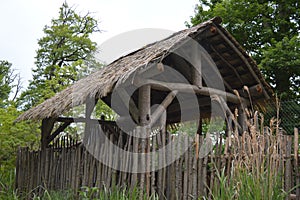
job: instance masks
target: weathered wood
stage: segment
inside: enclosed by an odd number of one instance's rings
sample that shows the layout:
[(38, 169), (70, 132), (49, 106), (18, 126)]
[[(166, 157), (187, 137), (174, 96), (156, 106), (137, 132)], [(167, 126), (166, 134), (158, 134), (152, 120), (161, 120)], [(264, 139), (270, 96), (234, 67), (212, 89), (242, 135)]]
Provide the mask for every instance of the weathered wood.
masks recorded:
[(144, 85), (139, 88), (139, 100), (138, 104), (139, 110), (139, 125), (141, 126), (145, 126), (149, 124), (150, 122), (150, 115), (151, 97), (151, 86), (149, 85)]
[(46, 149), (49, 143), (48, 142), (48, 137), (49, 137), (54, 126), (54, 124), (56, 120), (55, 118), (46, 118), (42, 120), (41, 133), (41, 149), (44, 150)]
[(85, 123), (87, 122), (97, 124), (104, 125), (102, 124), (111, 125), (116, 125), (116, 122), (114, 121), (99, 120), (95, 119), (88, 119), (81, 117), (75, 118), (77, 117), (59, 117), (55, 120), (58, 122), (63, 122), (80, 123)]
[(170, 92), (163, 101), (157, 108), (153, 113), (151, 117), (151, 121), (150, 126), (153, 126), (161, 116), (163, 113), (171, 103), (176, 96), (178, 92), (178, 91), (175, 90), (175, 91)]
[[(256, 83), (262, 84), (260, 80), (257, 76), (247, 59), (243, 56), (241, 52), (228, 38), (229, 37), (226, 37), (222, 31), (217, 28), (217, 31), (227, 43), (228, 44), (229, 44), (232, 49), (236, 52), (246, 65), (251, 74), (255, 79), (258, 82)], [(266, 98), (269, 99), (270, 97), (266, 91), (264, 89), (263, 92)]]
[(72, 123), (70, 122), (65, 122), (65, 123), (59, 126), (52, 134), (48, 136), (47, 141), (47, 145), (57, 137), (61, 132), (65, 130), (65, 128), (66, 128)]
[(238, 97), (234, 94), (217, 89), (213, 88), (206, 87), (202, 87), (200, 88), (194, 85), (190, 85), (185, 83), (172, 83), (155, 80), (150, 79), (146, 79), (136, 78), (133, 83), (137, 86), (144, 84), (150, 84), (153, 89), (161, 91), (170, 91), (177, 90), (178, 92), (189, 93), (193, 93), (206, 96), (216, 95), (224, 97), (227, 101), (232, 103), (239, 104), (242, 100), (246, 105), (250, 104), (248, 100), (242, 97)]
[[(295, 129), (294, 141), (292, 141), (292, 136), (284, 136), (280, 133), (273, 135), (271, 130), (270, 134), (264, 134), (256, 133), (255, 128), (251, 135), (246, 134), (239, 136), (238, 134), (226, 138), (224, 155), (222, 148), (222, 139), (221, 134), (217, 135), (214, 151), (203, 153), (202, 148), (198, 158), (197, 153), (203, 142), (204, 136), (196, 135), (193, 145), (189, 145), (189, 140), (187, 135), (172, 135), (167, 133), (165, 129), (161, 130), (160, 134), (152, 135), (151, 145), (150, 146), (152, 152), (163, 148), (167, 145), (171, 145), (172, 153), (162, 150), (160, 155), (154, 155), (151, 161), (151, 168), (152, 170), (149, 184), (147, 181), (147, 173), (144, 173), (144, 189), (149, 191), (148, 196), (157, 192), (160, 199), (191, 199), (196, 198), (209, 197), (209, 191), (218, 189), (220, 182), (217, 176), (217, 171), (220, 172), (225, 167), (224, 171), (228, 181), (236, 168), (244, 166), (255, 176), (260, 175), (262, 169), (270, 169), (272, 174), (275, 176), (279, 175), (282, 180), (284, 190), (288, 190), (297, 184), (299, 180), (297, 168), (297, 159), (298, 137)], [(104, 184), (107, 189), (114, 186), (123, 187), (131, 183), (135, 180), (136, 186), (142, 186), (141, 183), (142, 176), (140, 174), (122, 173), (104, 165), (93, 157), (84, 146), (80, 145), (76, 146), (71, 146), (67, 142), (68, 138), (63, 136), (58, 150), (55, 146), (46, 149), (43, 154), (39, 151), (33, 151), (21, 148), (17, 157), (16, 187), (20, 193), (30, 196), (31, 191), (37, 194), (43, 194), (43, 186), (49, 190), (60, 190), (71, 188), (77, 191), (83, 186), (103, 188)], [(105, 162), (114, 168), (120, 167), (127, 169), (133, 169), (136, 161), (134, 158), (122, 158), (114, 151), (106, 145), (101, 146), (99, 154), (97, 152), (96, 140), (94, 146), (93, 154), (104, 155)], [(113, 130), (120, 134), (111, 133), (109, 129), (104, 128), (104, 133), (114, 144), (127, 151), (136, 152), (141, 152), (141, 139), (133, 137), (116, 137), (122, 135), (115, 126)], [(188, 150), (178, 159), (166, 168), (155, 171), (155, 162), (161, 165), (165, 165), (167, 161), (172, 160), (181, 153), (188, 146)], [(91, 140), (95, 140), (94, 134), (96, 130), (92, 129)], [(42, 156), (45, 156), (45, 162), (41, 162)], [(174, 143), (170, 144), (173, 139)], [(134, 133), (138, 135), (141, 133)]]
[[(141, 170), (142, 172), (146, 171), (146, 164), (147, 160), (146, 160), (145, 156), (148, 152), (147, 151), (148, 148), (146, 146), (147, 140), (150, 136), (150, 131), (147, 127), (151, 121), (150, 117), (151, 113), (150, 114), (151, 98), (151, 89), (150, 85), (143, 85), (143, 86), (139, 88), (139, 100), (138, 104), (139, 110), (139, 125), (138, 130), (139, 128), (139, 134), (141, 134), (141, 152), (139, 153), (144, 153), (141, 157), (141, 165), (136, 167), (142, 168)], [(147, 174), (145, 173), (141, 173), (140, 176), (140, 185), (141, 191), (143, 191), (145, 187), (145, 182), (149, 184), (149, 176), (144, 176)], [(140, 197), (140, 199), (143, 199), (143, 192), (141, 192)], [(149, 188), (146, 188), (146, 192), (149, 192)]]
[[(191, 66), (191, 74), (192, 84), (199, 87), (202, 87), (202, 80), (201, 69), (202, 71), (201, 60), (202, 54), (197, 54), (199, 53), (198, 49), (195, 49), (197, 50), (191, 53), (192, 56), (191, 61), (193, 64), (193, 66)], [(197, 46), (196, 45), (192, 45), (195, 46)], [(197, 48), (199, 46), (195, 47)]]

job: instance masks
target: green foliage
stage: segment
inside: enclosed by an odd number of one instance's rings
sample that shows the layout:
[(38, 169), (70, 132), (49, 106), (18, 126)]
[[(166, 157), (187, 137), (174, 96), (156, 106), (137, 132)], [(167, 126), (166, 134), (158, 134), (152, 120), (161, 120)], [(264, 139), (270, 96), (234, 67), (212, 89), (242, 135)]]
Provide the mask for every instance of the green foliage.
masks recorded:
[(38, 104), (51, 97), (56, 93), (64, 89), (78, 79), (83, 74), (87, 72), (86, 65), (92, 65), (92, 68), (97, 68), (103, 66), (93, 59), (93, 54), (96, 50), (96, 43), (91, 41), (90, 37), (92, 33), (99, 31), (97, 21), (91, 17), (89, 13), (81, 17), (72, 7), (69, 7), (67, 3), (64, 3), (60, 9), (58, 18), (51, 21), (51, 26), (45, 26), (44, 31), (45, 36), (38, 41), (39, 48), (35, 59), (36, 68), (33, 71), (33, 79), (30, 83), (28, 88), (21, 96), (21, 107), (26, 110)]
[(20, 113), (13, 104), (5, 108), (0, 108), (0, 147), (1, 145), (0, 152), (0, 173), (14, 169), (15, 165), (16, 152), (19, 146), (25, 146), (33, 148), (37, 148), (39, 143), (39, 131), (38, 127), (36, 123), (28, 122), (14, 123), (14, 121)]
[[(290, 39), (288, 37), (284, 37), (282, 40), (277, 42), (273, 39), (270, 46), (266, 47), (263, 52), (262, 60), (260, 66), (268, 77), (269, 84), (270, 83), (278, 86), (277, 89), (280, 94), (279, 99), (286, 99), (290, 98), (295, 99), (300, 99), (300, 36), (295, 36)], [(290, 90), (285, 89), (289, 88)]]
[[(272, 83), (278, 93), (281, 94), (283, 99), (291, 99), (299, 97), (299, 89), (300, 85), (299, 80), (299, 60), (300, 55), (299, 48), (300, 10), (298, 0), (293, 0), (281, 1), (275, 0), (271, 1), (253, 0), (200, 0), (195, 10), (195, 14), (187, 25), (190, 26), (198, 24), (215, 16), (220, 16), (223, 20), (223, 24), (226, 28), (237, 40), (254, 58), (260, 66), (264, 73)], [(287, 60), (291, 62), (286, 63)], [(289, 90), (288, 94), (285, 93)]]

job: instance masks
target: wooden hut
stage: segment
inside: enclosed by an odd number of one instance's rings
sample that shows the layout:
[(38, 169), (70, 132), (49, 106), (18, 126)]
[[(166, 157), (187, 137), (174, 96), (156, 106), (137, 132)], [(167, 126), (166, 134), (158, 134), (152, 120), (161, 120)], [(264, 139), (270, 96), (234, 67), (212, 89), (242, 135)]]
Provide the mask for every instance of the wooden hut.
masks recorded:
[[(107, 168), (98, 163), (92, 158), (88, 160), (71, 156), (55, 165), (64, 168), (65, 172), (49, 167), (51, 163), (59, 162), (54, 160), (50, 161), (55, 156), (48, 152), (56, 151), (49, 148), (52, 141), (72, 123), (81, 122), (86, 123), (85, 132), (90, 138), (90, 142), (95, 143), (92, 135), (97, 134), (90, 124), (94, 122), (100, 123), (107, 137), (124, 149), (130, 149), (134, 152), (150, 152), (154, 145), (150, 146), (151, 129), (145, 128), (155, 124), (159, 120), (164, 119), (163, 126), (186, 121), (212, 117), (213, 98), (217, 103), (223, 112), (218, 114), (228, 117), (235, 109), (239, 110), (239, 123), (234, 123), (234, 126), (239, 126), (240, 134), (247, 128), (243, 121), (245, 114), (242, 108), (260, 103), (272, 97), (272, 91), (260, 72), (255, 62), (229, 33), (220, 25), (221, 19), (217, 17), (188, 29), (177, 32), (162, 40), (152, 43), (114, 61), (105, 67), (84, 78), (37, 106), (30, 109), (18, 117), (17, 121), (26, 120), (41, 120), (41, 145), (40, 160), (34, 165), (40, 173), (36, 180), (31, 181), (37, 185), (41, 185), (56, 189), (58, 184), (69, 184), (69, 187), (74, 188), (84, 185), (101, 187), (103, 182), (108, 185), (125, 183), (146, 185), (147, 193), (155, 191), (172, 199), (172, 190), (176, 187), (182, 187), (183, 195), (187, 195), (189, 189), (179, 185), (173, 187), (162, 181), (162, 177), (173, 178), (160, 169), (155, 172), (146, 171), (144, 176), (137, 172), (129, 175), (115, 169)], [(91, 114), (98, 99), (103, 100), (107, 105), (111, 106), (120, 117), (120, 124), (130, 121), (139, 125), (128, 131), (139, 131), (148, 137), (145, 138), (130, 137), (125, 131), (118, 128), (115, 122), (109, 122), (99, 119), (91, 119)], [(71, 108), (85, 104), (85, 117), (64, 116)], [(103, 153), (110, 150), (98, 145), (93, 147), (93, 153), (110, 155), (113, 153)], [(169, 136), (163, 127), (160, 131), (162, 135), (159, 146), (167, 143)], [(94, 175), (87, 175), (78, 179), (80, 173), (84, 173), (92, 169)], [(58, 174), (61, 178), (64, 183), (52, 179)], [(120, 166), (124, 162), (127, 167), (125, 158), (118, 158)], [(203, 183), (198, 183), (199, 188), (204, 187)], [(82, 151), (75, 154), (84, 156)], [(201, 135), (201, 125), (197, 131)], [(17, 173), (23, 173), (18, 168)], [(145, 127), (140, 130), (136, 127)], [(191, 101), (194, 97), (196, 103)], [(68, 168), (72, 172), (66, 172)], [(69, 174), (63, 176), (63, 172)], [(17, 187), (21, 188), (21, 182)], [(175, 75), (171, 73), (175, 70)], [(151, 107), (156, 107), (152, 111)], [(165, 114), (165, 118), (160, 117)], [(21, 151), (19, 156), (23, 156)], [(93, 166), (88, 168), (88, 164)], [(178, 98), (180, 94), (182, 98)]]

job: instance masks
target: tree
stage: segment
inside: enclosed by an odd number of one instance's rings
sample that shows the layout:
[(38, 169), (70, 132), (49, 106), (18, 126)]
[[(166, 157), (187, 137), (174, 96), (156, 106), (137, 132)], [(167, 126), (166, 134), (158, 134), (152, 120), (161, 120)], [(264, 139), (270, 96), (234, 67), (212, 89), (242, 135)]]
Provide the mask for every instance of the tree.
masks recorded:
[(92, 55), (96, 50), (96, 43), (90, 40), (91, 34), (99, 31), (98, 26), (98, 22), (88, 13), (83, 16), (77, 14), (75, 10), (66, 3), (64, 3), (60, 9), (58, 19), (52, 19), (51, 26), (45, 26), (44, 30), (45, 36), (38, 41), (39, 47), (35, 60), (36, 67), (33, 71), (33, 80), (30, 81), (28, 89), (21, 95), (22, 108), (26, 110), (34, 106), (51, 97), (56, 93), (60, 91), (78, 79), (80, 68), (88, 62), (96, 63), (96, 66), (102, 66), (94, 60)]
[[(195, 10), (195, 16), (191, 17), (190, 24), (187, 23), (188, 26), (195, 25), (215, 16), (219, 16), (223, 18), (223, 23), (226, 28), (237, 40), (245, 49), (248, 53), (252, 55), (257, 62), (262, 71), (267, 77), (283, 100), (288, 99), (299, 99), (299, 66), (299, 59), (300, 55), (299, 48), (300, 9), (298, 0), (286, 0), (288, 1), (276, 0), (269, 1), (263, 0), (201, 0)], [(280, 48), (283, 44), (285, 48)]]
[(13, 169), (15, 164), (15, 154), (17, 150), (18, 146), (23, 146), (27, 145), (32, 147), (37, 145), (38, 137), (37, 125), (29, 122), (25, 122), (14, 124), (15, 119), (17, 118), (20, 113), (21, 112), (17, 110), (15, 100), (17, 95), (21, 88), (21, 82), (20, 75), (13, 70), (10, 62), (2, 60), (0, 63), (0, 128), (0, 174), (5, 175), (8, 171)]
[(272, 41), (272, 45), (264, 48), (260, 65), (263, 71), (267, 76), (269, 83), (276, 86), (277, 91), (281, 95), (281, 99), (299, 99), (300, 95), (300, 37), (295, 36), (290, 39), (288, 37), (284, 37), (280, 42)]
[(16, 97), (21, 88), (21, 82), (20, 75), (17, 73), (11, 68), (12, 64), (7, 61), (3, 60), (0, 60), (0, 108), (4, 108), (8, 103), (10, 94), (11, 94), (14, 88), (15, 94), (13, 95), (12, 102)]

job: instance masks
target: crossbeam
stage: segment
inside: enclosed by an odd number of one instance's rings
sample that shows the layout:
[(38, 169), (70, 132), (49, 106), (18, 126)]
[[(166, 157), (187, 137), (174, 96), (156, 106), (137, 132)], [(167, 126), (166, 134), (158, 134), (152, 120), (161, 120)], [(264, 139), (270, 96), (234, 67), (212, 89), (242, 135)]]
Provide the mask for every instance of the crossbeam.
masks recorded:
[(137, 77), (134, 81), (134, 84), (137, 86), (144, 84), (150, 84), (153, 89), (161, 91), (170, 91), (177, 90), (178, 92), (189, 93), (193, 93), (206, 96), (216, 95), (220, 96), (224, 98), (229, 102), (237, 104), (239, 104), (242, 102), (246, 104), (247, 105), (249, 105), (249, 101), (246, 99), (242, 97), (237, 97), (236, 95), (218, 89), (206, 87), (197, 87), (197, 86), (184, 83), (174, 83), (166, 82), (150, 79), (142, 79)]

